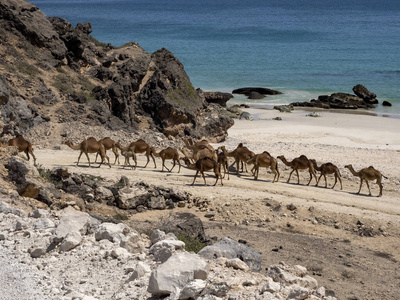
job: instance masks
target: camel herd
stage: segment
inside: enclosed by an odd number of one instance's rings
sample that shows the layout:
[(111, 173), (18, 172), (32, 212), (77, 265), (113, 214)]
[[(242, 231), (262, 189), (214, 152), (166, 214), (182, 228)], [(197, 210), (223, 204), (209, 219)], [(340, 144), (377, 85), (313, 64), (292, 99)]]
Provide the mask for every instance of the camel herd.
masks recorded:
[[(302, 155), (289, 161), (282, 155), (275, 158), (266, 151), (257, 155), (241, 143), (232, 151), (228, 151), (223, 145), (216, 149), (205, 140), (195, 142), (191, 139), (183, 139), (186, 148), (179, 147), (184, 157), (180, 157), (179, 151), (171, 147), (166, 148), (158, 152), (151, 146), (141, 139), (131, 143), (125, 147), (108, 137), (99, 140), (89, 137), (76, 146), (70, 141), (62, 142), (72, 149), (80, 151), (77, 163), (77, 167), (83, 152), (86, 156), (90, 167), (92, 165), (88, 154), (96, 153), (95, 163), (100, 154), (101, 161), (98, 167), (105, 163), (111, 167), (106, 151), (111, 149), (115, 156), (114, 164), (119, 163), (118, 148), (125, 159), (123, 168), (129, 166), (135, 170), (137, 166), (136, 154), (143, 154), (148, 158), (144, 168), (148, 165), (151, 156), (156, 169), (155, 157), (162, 158), (162, 171), (166, 170), (171, 172), (177, 164), (179, 174), (182, 160), (187, 167), (196, 171), (192, 184), (193, 185), (199, 173), (207, 186), (204, 172), (212, 170), (216, 177), (215, 186), (220, 178), (221, 186), (227, 173), (229, 181), (229, 157), (233, 158), (236, 165), (236, 174), (247, 170), (247, 165), (254, 165), (250, 171), (257, 181), (260, 167), (270, 168), (274, 174), (273, 183), (279, 181), (278, 158), (287, 166), (292, 168), (287, 182), (290, 182), (291, 176), (296, 171), (298, 185), (300, 183), (299, 170), (308, 170), (310, 175), (308, 186), (314, 177), (317, 187), (323, 175), (326, 189), (327, 181), (326, 175), (333, 174), (336, 180), (332, 187), (333, 189), (338, 181), (342, 190), (341, 174), (338, 167), (329, 162), (318, 166), (315, 160)], [(364, 180), (371, 196), (369, 181), (375, 180), (380, 189), (378, 197), (382, 196), (383, 185), (382, 180), (383, 175), (372, 166), (355, 171), (351, 164), (344, 166), (355, 176), (360, 178), (360, 186), (357, 194), (360, 193)], [(32, 156), (36, 166), (36, 161), (31, 143), (19, 135), (5, 143), (0, 143), (0, 147), (16, 146), (19, 152), (25, 152), (28, 159)], [(165, 164), (165, 160), (172, 160), (173, 165), (170, 170)], [(318, 180), (315, 171), (321, 172)], [(134, 165), (130, 165), (130, 158), (134, 160)], [(225, 175), (220, 174), (223, 168)]]

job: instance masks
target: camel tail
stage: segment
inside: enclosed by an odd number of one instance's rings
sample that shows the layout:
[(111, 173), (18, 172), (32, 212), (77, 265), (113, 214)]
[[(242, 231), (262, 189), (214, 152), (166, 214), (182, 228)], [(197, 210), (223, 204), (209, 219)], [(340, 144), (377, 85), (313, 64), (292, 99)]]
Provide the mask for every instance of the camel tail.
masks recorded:
[(387, 177), (382, 174), (382, 177), (386, 179), (388, 179), (388, 177)]

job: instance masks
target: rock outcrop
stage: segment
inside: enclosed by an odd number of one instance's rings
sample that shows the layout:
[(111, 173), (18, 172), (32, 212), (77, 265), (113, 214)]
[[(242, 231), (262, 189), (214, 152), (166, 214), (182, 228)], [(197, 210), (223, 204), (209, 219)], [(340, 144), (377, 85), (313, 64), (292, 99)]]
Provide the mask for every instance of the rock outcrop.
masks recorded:
[(246, 88), (241, 88), (233, 90), (232, 93), (235, 94), (242, 94), (246, 95), (249, 99), (261, 99), (265, 97), (267, 95), (275, 95), (282, 94), (280, 91), (274, 90), (268, 88), (258, 87), (244, 87)]
[(334, 93), (330, 95), (322, 95), (317, 98), (319, 99), (313, 99), (308, 102), (299, 102), (291, 103), (292, 106), (303, 107), (312, 107), (328, 109), (367, 109), (374, 108), (378, 101), (375, 94), (368, 91), (368, 89), (361, 85), (357, 85), (353, 87), (355, 95), (344, 93)]
[(56, 17), (47, 17), (34, 5), (23, 0), (11, 0), (0, 2), (0, 51), (5, 54), (0, 58), (0, 101), (3, 122), (8, 125), (2, 129), (2, 134), (14, 135), (18, 133), (27, 135), (35, 126), (50, 127), (55, 124), (73, 126), (79, 123), (95, 126), (99, 125), (114, 130), (140, 131), (147, 130), (159, 131), (167, 136), (176, 137), (190, 135), (196, 138), (207, 137), (216, 142), (224, 139), (233, 122), (222, 106), (210, 105), (201, 91), (194, 88), (181, 63), (171, 52), (163, 48), (151, 54), (146, 52), (135, 41), (118, 48), (97, 41), (89, 35), (92, 31), (91, 23), (79, 23), (74, 28), (67, 20)]

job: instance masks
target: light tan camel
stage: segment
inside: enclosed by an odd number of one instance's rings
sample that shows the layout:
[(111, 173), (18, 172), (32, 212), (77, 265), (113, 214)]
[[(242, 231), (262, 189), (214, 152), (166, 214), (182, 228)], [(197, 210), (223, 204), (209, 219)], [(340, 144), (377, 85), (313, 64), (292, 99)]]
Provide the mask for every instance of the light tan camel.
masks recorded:
[[(126, 165), (127, 167), (127, 163), (132, 169), (136, 169), (137, 163), (137, 159), (136, 154), (132, 151), (127, 151), (121, 150), (121, 155), (125, 157), (124, 165), (123, 167), (124, 169)], [(132, 157), (135, 163), (135, 164), (133, 167), (130, 163), (130, 158)]]
[[(108, 137), (106, 137), (98, 141), (103, 144), (105, 148), (105, 151), (110, 150), (110, 148), (113, 152), (115, 156), (115, 158), (114, 165), (118, 159), (118, 164), (120, 164), (118, 150), (117, 146), (117, 142)], [(97, 162), (97, 159), (99, 154), (97, 153), (96, 155), (95, 162)]]
[(227, 172), (228, 176), (228, 181), (229, 179), (229, 161), (227, 156), (226, 153), (227, 152), (225, 146), (219, 146), (217, 150), (217, 161), (219, 168), (220, 174), (221, 172), (221, 166), (222, 166), (224, 171), (224, 175), (223, 178), (225, 178)]
[(211, 151), (215, 151), (214, 147), (212, 145), (211, 146), (207, 140), (203, 139), (194, 143), (192, 139), (192, 138), (186, 138), (182, 139), (186, 147), (194, 153), (202, 149), (207, 148)]
[(322, 164), (318, 167), (315, 159), (309, 159), (312, 163), (315, 170), (321, 172), (321, 174), (318, 179), (316, 186), (318, 186), (320, 180), (322, 176), (324, 176), (325, 182), (325, 188), (327, 188), (327, 182), (326, 175), (329, 174), (334, 174), (335, 178), (335, 182), (333, 186), (332, 185), (332, 189), (334, 188), (338, 180), (339, 180), (341, 189), (342, 191), (342, 184), (341, 175), (339, 170), (338, 167), (331, 163), (330, 162)]
[[(164, 167), (170, 172), (172, 171), (176, 164), (176, 162), (179, 166), (178, 173), (180, 173), (181, 165), (179, 157), (179, 154), (177, 150), (171, 147), (168, 147), (168, 148), (161, 150), (158, 154), (155, 150), (153, 153), (155, 157), (160, 157), (162, 160), (162, 172), (164, 171)], [(173, 160), (173, 165), (171, 169), (168, 169), (165, 165), (165, 160)]]
[(279, 159), (286, 165), (290, 167), (294, 170), (292, 170), (287, 181), (288, 182), (290, 181), (291, 175), (295, 170), (298, 178), (298, 183), (296, 184), (299, 184), (299, 177), (298, 170), (301, 169), (308, 169), (310, 174), (310, 179), (307, 185), (309, 185), (312, 179), (312, 176), (314, 176), (317, 183), (317, 180), (314, 168), (312, 164), (308, 158), (304, 155), (301, 155), (301, 156), (294, 159), (290, 162), (287, 161), (285, 157), (283, 155), (276, 157)]
[(78, 161), (76, 165), (78, 166), (81, 156), (84, 152), (87, 157), (89, 163), (89, 167), (91, 166), (89, 157), (88, 153), (99, 153), (101, 157), (101, 162), (98, 167), (100, 167), (104, 162), (106, 157), (109, 166), (111, 169), (110, 161), (109, 163), (109, 158), (106, 154), (104, 145), (98, 142), (94, 137), (90, 137), (90, 138), (84, 140), (78, 145), (73, 145), (73, 143), (72, 142), (68, 140), (64, 142), (62, 142), (71, 148), (71, 149), (76, 150), (80, 150), (80, 154), (78, 158)]
[(217, 155), (215, 151), (210, 149), (206, 147), (201, 148), (196, 151), (194, 151), (191, 153), (182, 147), (180, 149), (184, 156), (194, 161), (195, 162), (200, 159), (207, 157), (211, 158), (216, 161), (218, 160)]
[[(235, 159), (236, 165), (236, 173), (238, 176), (239, 172), (239, 162), (242, 162), (242, 172), (243, 170), (243, 163), (247, 163), (255, 154), (255, 153), (251, 151), (241, 143), (240, 143), (235, 150), (234, 150), (230, 152), (226, 152), (227, 157), (232, 157)], [(247, 172), (247, 168), (246, 166), (246, 170)]]
[(36, 158), (33, 152), (32, 144), (28, 141), (23, 138), (22, 135), (17, 135), (16, 137), (11, 139), (6, 143), (4, 144), (0, 143), (0, 146), (3, 147), (14, 146), (18, 148), (18, 152), (24, 152), (27, 156), (28, 161), (30, 160), (30, 156), (29, 155), (30, 153), (34, 160), (34, 165), (36, 165)]
[(194, 179), (191, 185), (194, 185), (194, 183), (199, 172), (200, 172), (204, 180), (205, 187), (206, 186), (207, 186), (205, 177), (204, 172), (206, 171), (213, 170), (216, 177), (216, 181), (214, 185), (214, 186), (217, 184), (219, 177), (221, 181), (221, 185), (223, 185), (222, 178), (222, 177), (219, 171), (218, 165), (216, 161), (212, 159), (207, 157), (197, 160), (195, 164), (192, 164), (188, 158), (184, 157), (183, 159), (187, 166), (191, 169), (197, 170), (196, 171), (196, 175), (195, 173)]
[(259, 172), (259, 168), (262, 167), (270, 168), (274, 175), (273, 183), (279, 180), (280, 174), (278, 168), (277, 160), (273, 157), (266, 151), (262, 153), (254, 156), (256, 157), (254, 165), (254, 180), (258, 179)]
[(147, 162), (144, 166), (145, 169), (150, 160), (150, 156), (153, 159), (154, 165), (156, 169), (156, 164), (155, 159), (153, 155), (154, 148), (149, 146), (144, 140), (140, 139), (134, 142), (133, 142), (129, 145), (127, 147), (123, 147), (120, 143), (115, 144), (121, 150), (127, 151), (131, 151), (137, 154), (141, 154), (143, 153), (145, 154), (147, 158)]
[(360, 187), (358, 192), (356, 193), (358, 194), (360, 193), (363, 181), (365, 181), (369, 191), (369, 195), (371, 196), (371, 192), (368, 181), (371, 181), (376, 180), (376, 182), (379, 186), (380, 190), (378, 197), (382, 196), (383, 185), (382, 184), (382, 177), (386, 178), (387, 180), (387, 177), (383, 176), (380, 171), (376, 170), (373, 166), (370, 166), (366, 168), (361, 169), (360, 171), (356, 172), (351, 164), (350, 165), (346, 165), (345, 168), (348, 168), (353, 175), (359, 177), (360, 179)]

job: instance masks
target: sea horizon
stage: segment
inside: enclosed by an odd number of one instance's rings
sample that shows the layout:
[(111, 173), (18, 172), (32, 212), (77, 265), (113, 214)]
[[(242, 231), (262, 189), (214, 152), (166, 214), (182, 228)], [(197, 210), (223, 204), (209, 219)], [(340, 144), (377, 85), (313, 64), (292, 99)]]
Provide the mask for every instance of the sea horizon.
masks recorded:
[[(207, 91), (232, 92), (235, 88), (248, 87), (266, 87), (281, 91), (283, 95), (269, 96), (261, 100), (249, 100), (237, 94), (229, 103), (241, 102), (256, 106), (267, 106), (308, 101), (319, 96), (340, 92), (352, 94), (352, 87), (360, 83), (377, 95), (379, 106), (370, 110), (379, 114), (400, 114), (400, 67), (398, 34), (400, 30), (400, 3), (393, 3), (389, 0), (353, 0), (345, 3), (335, 0), (325, 3), (314, 0), (305, 1), (283, 0), (250, 0), (245, 2), (236, 0), (202, 1), (162, 0), (158, 1), (132, 0), (35, 0), (31, 1), (49, 17), (54, 16), (64, 18), (74, 26), (78, 23), (90, 22), (93, 29), (92, 36), (101, 42), (118, 47), (129, 42), (136, 42), (146, 51), (152, 53), (162, 48), (168, 48), (183, 65), (194, 87)], [(393, 107), (384, 107), (380, 104), (386, 99)]]

